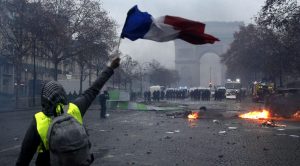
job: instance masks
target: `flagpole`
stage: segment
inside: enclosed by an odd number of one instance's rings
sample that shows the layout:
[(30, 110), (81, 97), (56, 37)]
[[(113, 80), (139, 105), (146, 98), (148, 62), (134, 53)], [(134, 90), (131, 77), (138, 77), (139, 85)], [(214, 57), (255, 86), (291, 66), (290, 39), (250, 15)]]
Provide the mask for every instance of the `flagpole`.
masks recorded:
[(120, 35), (118, 43), (117, 50), (118, 51), (120, 46), (121, 40), (122, 39)]
[[(116, 49), (112, 58), (113, 59), (118, 57), (119, 58), (120, 58), (118, 52), (119, 54), (119, 49), (122, 37), (121, 39), (121, 35), (120, 35), (117, 46), (117, 49)], [(115, 73), (113, 76), (113, 88), (115, 88)], [(118, 86), (120, 89), (119, 85)]]

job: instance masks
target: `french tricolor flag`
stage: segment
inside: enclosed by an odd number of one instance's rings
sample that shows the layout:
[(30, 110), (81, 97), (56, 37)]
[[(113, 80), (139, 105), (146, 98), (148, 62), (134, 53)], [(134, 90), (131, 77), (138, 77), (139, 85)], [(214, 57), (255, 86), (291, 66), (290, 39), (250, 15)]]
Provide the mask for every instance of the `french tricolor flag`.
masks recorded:
[(121, 34), (121, 38), (127, 38), (133, 41), (139, 39), (138, 38), (151, 40), (159, 42), (163, 42), (172, 40), (177, 39), (181, 39), (189, 43), (194, 44), (204, 44), (208, 43), (212, 44), (216, 41), (220, 40), (211, 35), (204, 33), (205, 29), (205, 24), (199, 22), (186, 19), (178, 17), (170, 16), (164, 16), (154, 19), (149, 13), (145, 12), (141, 12), (136, 5), (128, 11), (126, 20)]

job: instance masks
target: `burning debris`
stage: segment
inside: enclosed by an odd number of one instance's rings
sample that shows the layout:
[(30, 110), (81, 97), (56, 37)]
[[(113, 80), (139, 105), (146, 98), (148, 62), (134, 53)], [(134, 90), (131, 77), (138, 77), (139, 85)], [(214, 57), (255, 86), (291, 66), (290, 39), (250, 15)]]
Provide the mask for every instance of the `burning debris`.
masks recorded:
[(274, 120), (271, 119), (269, 120), (264, 121), (261, 125), (263, 127), (286, 127), (286, 125), (279, 124), (274, 121)]
[(165, 115), (170, 116), (174, 118), (182, 118), (195, 119), (199, 119), (199, 112), (195, 111), (196, 112), (192, 111), (182, 111), (180, 112), (176, 112), (168, 113)]
[(193, 112), (187, 116), (189, 120), (190, 119), (198, 119), (199, 117), (199, 113), (197, 112)]
[(267, 120), (262, 123), (261, 126), (264, 127), (286, 127), (286, 125), (277, 124), (274, 120), (270, 119), (272, 120)]
[(261, 110), (263, 111), (255, 111), (247, 113), (240, 115), (239, 116), (240, 118), (251, 119), (269, 119), (270, 117), (270, 112), (266, 110)]
[(240, 118), (249, 119), (264, 120), (261, 124), (262, 127), (286, 127), (286, 125), (279, 124), (275, 122), (274, 118), (279, 119), (281, 118), (277, 117), (272, 117), (270, 112), (266, 110), (261, 110), (263, 111), (255, 111), (247, 113), (240, 115), (239, 116)]
[(294, 114), (293, 114), (292, 118), (297, 119), (299, 119), (300, 121), (300, 111), (298, 111)]

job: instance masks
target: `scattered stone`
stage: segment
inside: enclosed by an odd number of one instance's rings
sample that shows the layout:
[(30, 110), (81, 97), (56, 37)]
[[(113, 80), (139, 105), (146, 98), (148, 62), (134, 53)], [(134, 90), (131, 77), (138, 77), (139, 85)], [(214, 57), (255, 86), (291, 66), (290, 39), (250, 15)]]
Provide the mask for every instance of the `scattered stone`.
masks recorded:
[(204, 106), (203, 106), (198, 109), (201, 111), (207, 111), (207, 108)]
[(220, 131), (217, 133), (221, 134), (225, 134), (227, 132), (225, 131)]
[(236, 127), (228, 127), (229, 130), (236, 130), (238, 128)]
[(221, 122), (218, 120), (213, 120), (213, 123), (219, 124)]
[(264, 147), (263, 149), (264, 151), (268, 151), (269, 149)]
[(261, 126), (264, 127), (268, 128), (269, 127), (286, 127), (286, 125), (277, 124), (274, 120), (270, 119), (272, 120), (267, 120), (262, 123)]
[(125, 164), (130, 165), (135, 165), (135, 162), (128, 162)]
[(107, 155), (103, 158), (114, 158), (116, 156), (112, 155), (108, 154), (110, 155)]
[(296, 135), (288, 135), (291, 137), (295, 138), (299, 138), (300, 136)]

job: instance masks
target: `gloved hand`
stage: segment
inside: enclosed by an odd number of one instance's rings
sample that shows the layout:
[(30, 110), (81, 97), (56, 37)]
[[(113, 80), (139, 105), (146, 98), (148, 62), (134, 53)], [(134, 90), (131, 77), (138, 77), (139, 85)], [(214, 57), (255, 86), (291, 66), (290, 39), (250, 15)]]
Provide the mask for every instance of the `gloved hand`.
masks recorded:
[(116, 57), (112, 59), (112, 61), (109, 66), (113, 69), (115, 69), (119, 67), (120, 63), (120, 57)]

